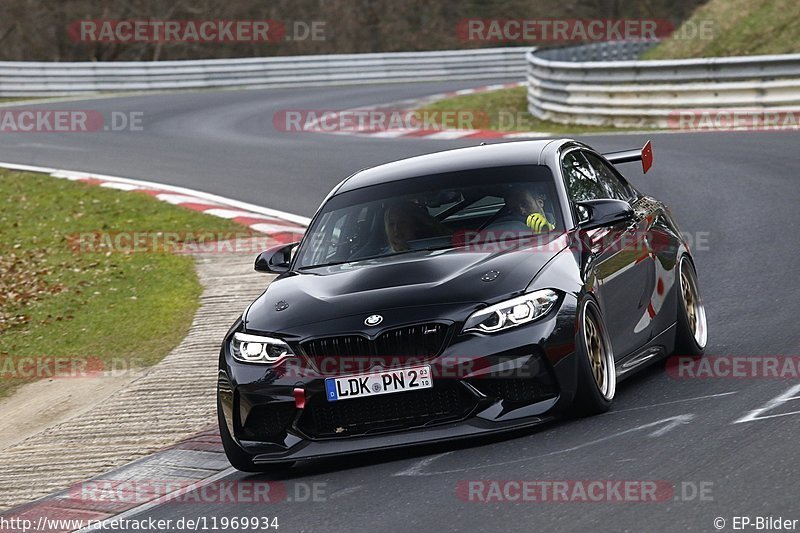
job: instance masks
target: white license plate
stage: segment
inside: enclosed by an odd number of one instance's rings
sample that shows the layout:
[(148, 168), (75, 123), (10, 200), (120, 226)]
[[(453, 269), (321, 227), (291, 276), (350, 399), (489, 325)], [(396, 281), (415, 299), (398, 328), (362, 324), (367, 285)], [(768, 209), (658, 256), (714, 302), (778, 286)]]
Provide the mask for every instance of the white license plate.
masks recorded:
[(432, 388), (432, 381), (430, 365), (391, 370), (338, 378), (327, 378), (325, 382), (327, 399), (331, 402), (341, 400), (374, 396), (386, 394)]

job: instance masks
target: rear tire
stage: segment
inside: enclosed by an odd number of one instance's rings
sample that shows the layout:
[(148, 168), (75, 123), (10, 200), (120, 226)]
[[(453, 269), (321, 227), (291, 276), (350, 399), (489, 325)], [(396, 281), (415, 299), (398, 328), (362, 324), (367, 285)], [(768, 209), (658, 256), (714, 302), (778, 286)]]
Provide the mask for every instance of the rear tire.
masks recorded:
[(683, 255), (680, 260), (677, 276), (676, 292), (678, 299), (677, 322), (675, 353), (679, 355), (703, 356), (707, 342), (707, 323), (705, 309), (699, 291), (695, 269), (687, 255)]
[(571, 408), (573, 415), (586, 416), (608, 411), (613, 401), (616, 389), (616, 371), (613, 352), (606, 328), (598, 307), (592, 298), (587, 298), (580, 307), (578, 316), (579, 324), (576, 354), (577, 358), (577, 391)]
[(246, 472), (256, 472), (285, 473), (295, 463), (293, 462), (260, 465), (253, 463), (251, 456), (241, 449), (231, 436), (223, 414), (221, 405), (218, 399), (217, 404), (217, 411), (220, 435), (224, 451), (228, 460), (232, 466), (238, 470)]

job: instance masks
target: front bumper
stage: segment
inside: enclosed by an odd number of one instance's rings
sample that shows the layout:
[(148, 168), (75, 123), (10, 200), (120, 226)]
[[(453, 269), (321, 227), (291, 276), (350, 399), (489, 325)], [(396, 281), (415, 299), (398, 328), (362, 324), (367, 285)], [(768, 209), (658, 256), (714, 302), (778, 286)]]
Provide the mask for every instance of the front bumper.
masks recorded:
[[(443, 352), (424, 362), (432, 367), (433, 389), (332, 402), (325, 398), (325, 378), (332, 376), (317, 370), (315, 364), (296, 366), (279, 364), (275, 367), (237, 362), (230, 355), (228, 338), (223, 344), (220, 360), (218, 395), (220, 407), (229, 431), (238, 445), (258, 464), (333, 456), (454, 440), (527, 428), (546, 422), (571, 403), (576, 388), (575, 343), (575, 299), (566, 295), (552, 312), (542, 320), (494, 335), (460, 334), (462, 324), (451, 323)], [(296, 389), (302, 389), (304, 402), (301, 409), (295, 395)]]

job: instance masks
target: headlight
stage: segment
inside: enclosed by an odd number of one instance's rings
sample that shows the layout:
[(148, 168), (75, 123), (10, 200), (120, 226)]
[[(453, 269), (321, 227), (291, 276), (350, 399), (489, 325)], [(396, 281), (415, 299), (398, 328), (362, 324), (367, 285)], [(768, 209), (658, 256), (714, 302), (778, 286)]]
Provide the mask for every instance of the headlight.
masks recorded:
[(492, 333), (504, 330), (539, 319), (548, 313), (558, 299), (558, 294), (549, 288), (532, 292), (519, 297), (484, 308), (472, 314), (467, 320), (464, 326), (464, 332), (473, 332)]
[(274, 364), (287, 357), (290, 357), (294, 355), (287, 343), (279, 339), (236, 332), (231, 342), (231, 350), (234, 358), (239, 361), (254, 363), (265, 363)]

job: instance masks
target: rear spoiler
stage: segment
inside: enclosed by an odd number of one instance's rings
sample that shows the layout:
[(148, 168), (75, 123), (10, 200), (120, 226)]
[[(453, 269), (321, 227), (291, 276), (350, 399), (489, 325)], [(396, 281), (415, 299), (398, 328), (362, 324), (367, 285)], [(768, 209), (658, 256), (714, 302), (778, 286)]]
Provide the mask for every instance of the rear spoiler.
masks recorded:
[(653, 162), (653, 156), (651, 142), (648, 140), (646, 144), (641, 149), (637, 149), (613, 152), (603, 154), (604, 157), (611, 163), (615, 165), (617, 164), (638, 161), (642, 162), (643, 173), (647, 173), (651, 167)]

